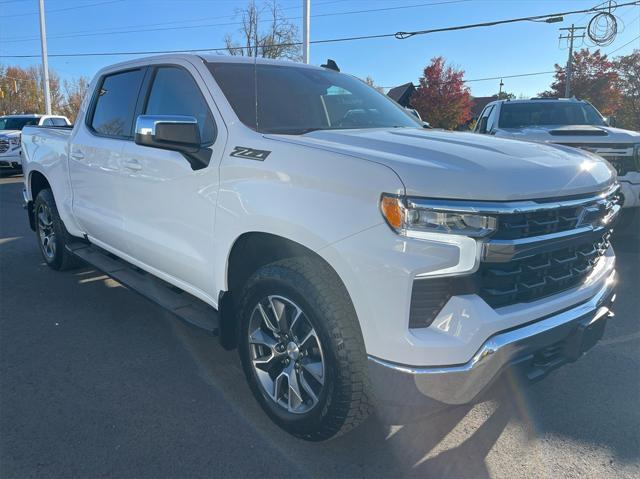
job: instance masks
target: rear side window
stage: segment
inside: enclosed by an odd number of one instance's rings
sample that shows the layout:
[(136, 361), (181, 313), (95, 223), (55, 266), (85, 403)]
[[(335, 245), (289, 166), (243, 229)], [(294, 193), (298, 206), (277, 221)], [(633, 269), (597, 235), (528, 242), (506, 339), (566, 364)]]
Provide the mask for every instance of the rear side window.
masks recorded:
[(95, 132), (102, 135), (123, 138), (131, 138), (131, 133), (134, 113), (137, 99), (144, 74), (144, 70), (132, 70), (105, 76), (99, 91), (92, 118), (91, 127)]
[(213, 118), (208, 106), (196, 82), (186, 70), (176, 67), (161, 67), (157, 70), (148, 99), (145, 114), (150, 115), (181, 115), (195, 117), (198, 122), (202, 144), (209, 145), (215, 141), (216, 132)]
[(53, 119), (45, 119), (42, 124), (44, 126), (53, 126), (54, 124), (52, 120)]

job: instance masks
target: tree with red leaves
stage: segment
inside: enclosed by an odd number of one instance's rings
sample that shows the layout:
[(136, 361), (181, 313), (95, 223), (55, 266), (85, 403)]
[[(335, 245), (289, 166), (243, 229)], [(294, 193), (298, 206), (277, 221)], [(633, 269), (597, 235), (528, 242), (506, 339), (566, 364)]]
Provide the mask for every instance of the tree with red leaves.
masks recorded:
[(468, 88), (464, 86), (463, 76), (465, 72), (446, 65), (443, 57), (439, 56), (432, 59), (430, 64), (424, 70), (424, 74), (419, 80), (419, 85), (410, 103), (420, 114), (423, 120), (427, 121), (432, 126), (437, 128), (454, 129), (467, 122), (471, 119), (471, 108), (473, 104)]
[[(586, 48), (573, 53), (572, 64), (571, 95), (591, 102), (605, 116), (613, 114), (619, 106), (622, 96), (618, 87), (619, 77), (615, 63), (609, 60), (607, 56), (597, 50), (592, 53)], [(565, 68), (556, 64), (555, 80), (551, 86), (551, 90), (543, 92), (540, 96), (547, 97), (564, 97), (566, 78)]]

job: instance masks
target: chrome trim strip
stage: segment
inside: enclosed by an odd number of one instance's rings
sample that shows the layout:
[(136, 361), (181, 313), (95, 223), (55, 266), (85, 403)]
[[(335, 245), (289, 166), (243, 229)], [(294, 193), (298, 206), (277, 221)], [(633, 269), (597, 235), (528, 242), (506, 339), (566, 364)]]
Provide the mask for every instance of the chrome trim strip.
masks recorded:
[(407, 198), (409, 208), (425, 208), (440, 211), (445, 211), (467, 213), (490, 214), (511, 214), (526, 213), (556, 209), (581, 205), (605, 200), (608, 197), (616, 193), (620, 187), (618, 183), (615, 183), (600, 193), (586, 198), (567, 200), (561, 200), (544, 203), (537, 202), (532, 200), (507, 202), (452, 200), (419, 198), (411, 197)]
[(448, 404), (463, 404), (470, 401), (487, 386), (506, 365), (523, 354), (530, 353), (563, 339), (568, 332), (567, 327), (584, 317), (592, 314), (592, 323), (609, 315), (615, 280), (615, 270), (606, 279), (605, 284), (597, 294), (589, 300), (570, 309), (533, 323), (492, 336), (485, 342), (468, 362), (461, 365), (417, 367), (397, 364), (369, 355), (369, 360), (392, 371), (413, 376), (417, 387), (426, 396)]
[(562, 231), (545, 235), (521, 238), (514, 240), (490, 240), (483, 243), (482, 247), (481, 260), (485, 262), (507, 262), (524, 257), (555, 250), (573, 243), (582, 243), (588, 240), (594, 240), (604, 235), (606, 231), (606, 227), (599, 227), (585, 226), (580, 228)]

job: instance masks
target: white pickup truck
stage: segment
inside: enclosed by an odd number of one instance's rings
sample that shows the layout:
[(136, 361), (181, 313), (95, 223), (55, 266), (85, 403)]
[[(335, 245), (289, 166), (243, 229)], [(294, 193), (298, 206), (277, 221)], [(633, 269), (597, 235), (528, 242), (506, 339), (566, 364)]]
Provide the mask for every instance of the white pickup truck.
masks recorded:
[(56, 127), (69, 127), (71, 124), (65, 116), (52, 115), (24, 114), (26, 115), (14, 115), (0, 116), (0, 167), (20, 168), (22, 163), (21, 142), (20, 138), (22, 129), (26, 126), (30, 126), (34, 125)]
[(620, 186), (620, 204), (625, 208), (640, 206), (640, 132), (616, 128), (610, 125), (592, 104), (586, 101), (577, 99), (536, 98), (528, 100), (499, 100), (489, 103), (482, 111), (474, 131), (503, 138), (559, 144), (582, 149), (595, 153), (609, 161), (616, 170)]
[(619, 210), (615, 169), (596, 155), (571, 148), (426, 129), (411, 115), (362, 81), (331, 69), (293, 63), (219, 56), (170, 55), (125, 62), (99, 71), (72, 130), (27, 127), (23, 133), (26, 206), (45, 261), (54, 269), (67, 268), (79, 257), (192, 323), (218, 334), (224, 347), (238, 348), (246, 377), (260, 405), (278, 425), (298, 437), (319, 441), (350, 430), (367, 416), (372, 405), (421, 410), (471, 402), (507, 368), (535, 381), (565, 363), (576, 359), (600, 339), (614, 298), (614, 253), (609, 243), (610, 229)]

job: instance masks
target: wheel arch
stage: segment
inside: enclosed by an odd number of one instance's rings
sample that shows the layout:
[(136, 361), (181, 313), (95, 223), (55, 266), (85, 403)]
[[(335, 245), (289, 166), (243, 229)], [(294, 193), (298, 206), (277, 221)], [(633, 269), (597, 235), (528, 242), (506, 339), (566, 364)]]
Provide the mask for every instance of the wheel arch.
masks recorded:
[(220, 339), (223, 346), (227, 349), (233, 349), (237, 346), (238, 338), (238, 333), (236, 312), (242, 289), (245, 283), (255, 271), (261, 267), (279, 260), (297, 257), (313, 257), (323, 262), (335, 275), (340, 282), (350, 300), (349, 292), (335, 268), (322, 256), (305, 245), (276, 234), (256, 231), (244, 233), (237, 237), (232, 246), (229, 253), (226, 266), (226, 284), (227, 290), (220, 293), (219, 300), (219, 308), (221, 320), (220, 333)]

